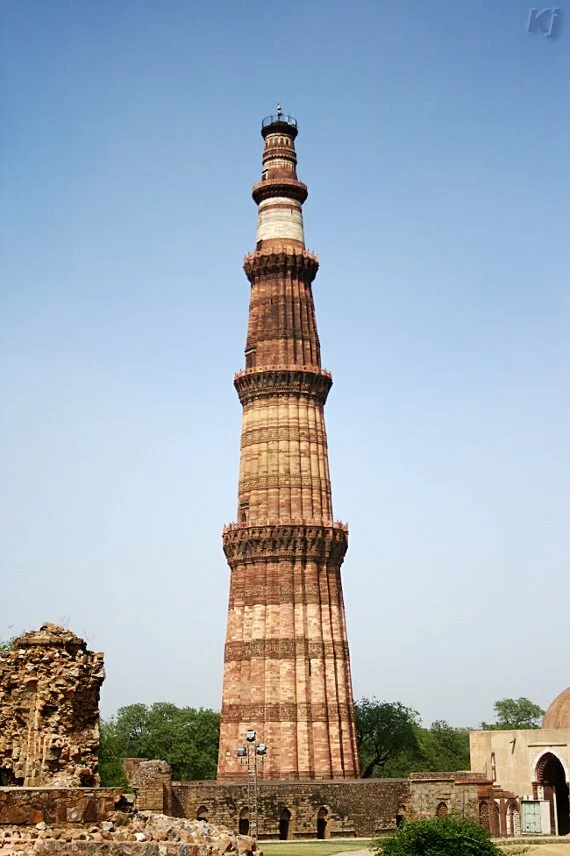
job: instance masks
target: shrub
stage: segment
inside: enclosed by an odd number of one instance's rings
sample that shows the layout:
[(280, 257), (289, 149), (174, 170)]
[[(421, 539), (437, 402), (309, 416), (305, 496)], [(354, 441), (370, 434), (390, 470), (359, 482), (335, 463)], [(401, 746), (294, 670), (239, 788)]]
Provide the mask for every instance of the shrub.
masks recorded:
[(501, 852), (489, 839), (488, 832), (477, 823), (451, 815), (441, 819), (437, 818), (405, 822), (393, 838), (374, 838), (370, 847), (379, 856), (497, 856)]

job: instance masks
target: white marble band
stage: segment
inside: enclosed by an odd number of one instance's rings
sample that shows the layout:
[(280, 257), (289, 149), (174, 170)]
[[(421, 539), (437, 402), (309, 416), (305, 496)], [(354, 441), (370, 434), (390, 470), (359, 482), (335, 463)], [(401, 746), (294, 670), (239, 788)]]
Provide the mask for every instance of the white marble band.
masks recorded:
[(274, 197), (260, 202), (258, 212), (257, 241), (282, 238), (304, 242), (303, 218), (300, 204), (295, 200), (284, 197)]

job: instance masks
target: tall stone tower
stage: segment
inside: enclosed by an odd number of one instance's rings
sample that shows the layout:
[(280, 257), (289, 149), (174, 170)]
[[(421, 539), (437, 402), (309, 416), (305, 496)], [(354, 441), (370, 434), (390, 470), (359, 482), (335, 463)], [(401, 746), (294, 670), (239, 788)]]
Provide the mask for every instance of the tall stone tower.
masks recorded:
[(272, 779), (308, 779), (357, 778), (358, 772), (350, 667), (340, 570), (347, 547), (347, 525), (334, 522), (323, 409), (333, 380), (322, 367), (311, 286), (318, 269), (318, 257), (305, 249), (302, 210), (308, 191), (296, 175), (296, 120), (279, 112), (262, 122), (264, 149), (261, 181), (253, 186), (253, 198), (258, 207), (256, 250), (245, 257), (244, 268), (251, 285), (245, 369), (237, 374), (234, 382), (243, 410), (237, 522), (224, 528), (223, 545), (231, 576), (225, 657), (218, 779), (239, 779), (247, 775), (235, 755), (247, 729), (253, 728), (268, 748), (262, 775)]

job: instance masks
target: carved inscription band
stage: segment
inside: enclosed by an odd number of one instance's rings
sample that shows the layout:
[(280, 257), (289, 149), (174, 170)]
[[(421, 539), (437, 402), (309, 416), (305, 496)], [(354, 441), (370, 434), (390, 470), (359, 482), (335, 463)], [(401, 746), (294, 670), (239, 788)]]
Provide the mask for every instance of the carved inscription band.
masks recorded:
[(310, 443), (327, 447), (327, 438), (324, 430), (304, 427), (300, 427), (293, 425), (284, 425), (284, 426), (247, 429), (243, 431), (241, 439), (241, 447), (243, 448), (265, 442), (278, 441), (301, 442), (305, 441)]
[(258, 639), (247, 642), (231, 642), (226, 644), (224, 662), (247, 660), (257, 657), (268, 659), (285, 659), (299, 657), (314, 659), (333, 658), (348, 658), (348, 645), (341, 641), (328, 642), (318, 641), (312, 641), (303, 637), (285, 639)]
[(281, 704), (253, 704), (245, 705), (223, 704), (222, 709), (222, 719), (228, 722), (248, 723), (255, 722), (324, 722), (338, 720), (349, 723), (353, 714), (346, 703), (313, 704), (303, 703), (283, 703)]
[(289, 475), (263, 475), (247, 478), (243, 478), (239, 483), (239, 492), (241, 496), (255, 490), (260, 490), (272, 488), (284, 488), (295, 487), (329, 491), (329, 480), (325, 478), (305, 476)]
[[(334, 577), (336, 584), (334, 590), (329, 591), (327, 586), (305, 582), (301, 588), (297, 588), (291, 583), (276, 585), (272, 582), (256, 584), (251, 581), (249, 577), (234, 581), (230, 594), (229, 603), (230, 609), (237, 605), (244, 606), (253, 606), (258, 604), (271, 605), (289, 604), (293, 603), (306, 605), (310, 604), (343, 606), (339, 579), (340, 569), (340, 564), (333, 565), (329, 563), (323, 570), (330, 577)], [(233, 573), (235, 578), (239, 575), (239, 571), (234, 568)], [(241, 566), (242, 574), (245, 569)], [(264, 575), (261, 568), (260, 575)]]

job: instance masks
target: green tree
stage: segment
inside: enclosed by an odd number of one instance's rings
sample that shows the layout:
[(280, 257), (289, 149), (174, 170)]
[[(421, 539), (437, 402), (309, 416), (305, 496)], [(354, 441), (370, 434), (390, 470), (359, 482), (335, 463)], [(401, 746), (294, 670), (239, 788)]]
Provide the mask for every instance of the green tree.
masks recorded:
[(141, 749), (141, 742), (148, 738), (150, 709), (147, 705), (139, 703), (126, 706), (119, 709), (113, 722), (118, 736), (123, 746), (125, 757), (148, 757)]
[(544, 710), (537, 704), (524, 697), (516, 699), (505, 698), (495, 702), (494, 709), (496, 716), (496, 722), (491, 724), (481, 722), (481, 728), (486, 730), (536, 729), (541, 727)]
[(424, 739), (423, 748), (424, 756), (428, 762), (428, 769), (435, 772), (453, 771), (470, 769), (469, 733), (467, 729), (454, 728), (441, 719), (433, 722), (430, 729), (424, 729)]
[(399, 702), (380, 702), (376, 699), (363, 698), (355, 704), (356, 731), (362, 778), (371, 777), (376, 770), (381, 776), (388, 761), (404, 751), (412, 753), (419, 749), (418, 733), (419, 715), (416, 711), (406, 707)]
[(99, 771), (102, 787), (119, 787), (125, 789), (127, 785), (127, 780), (122, 760), (125, 756), (122, 739), (117, 733), (115, 721), (100, 721)]
[(425, 820), (407, 821), (392, 838), (378, 837), (372, 840), (371, 849), (379, 856), (499, 856), (501, 851), (489, 840), (488, 832), (477, 823), (451, 815), (441, 819), (436, 818)]
[(216, 776), (220, 715), (209, 709), (180, 708), (173, 704), (160, 702), (151, 705), (135, 704), (120, 708), (115, 718), (104, 725), (110, 758), (138, 757), (165, 760), (172, 766), (174, 780), (210, 779)]
[(416, 729), (416, 742), (405, 746), (388, 758), (383, 766), (373, 773), (374, 776), (389, 778), (405, 778), (412, 772), (416, 772), (431, 769), (430, 764), (425, 760), (424, 749), (424, 729), (418, 726)]
[(470, 769), (469, 734), (468, 729), (454, 728), (444, 721), (434, 721), (429, 729), (416, 725), (417, 742), (405, 746), (388, 760), (382, 769), (381, 775), (385, 777), (406, 777), (412, 772), (428, 771), (441, 772)]

